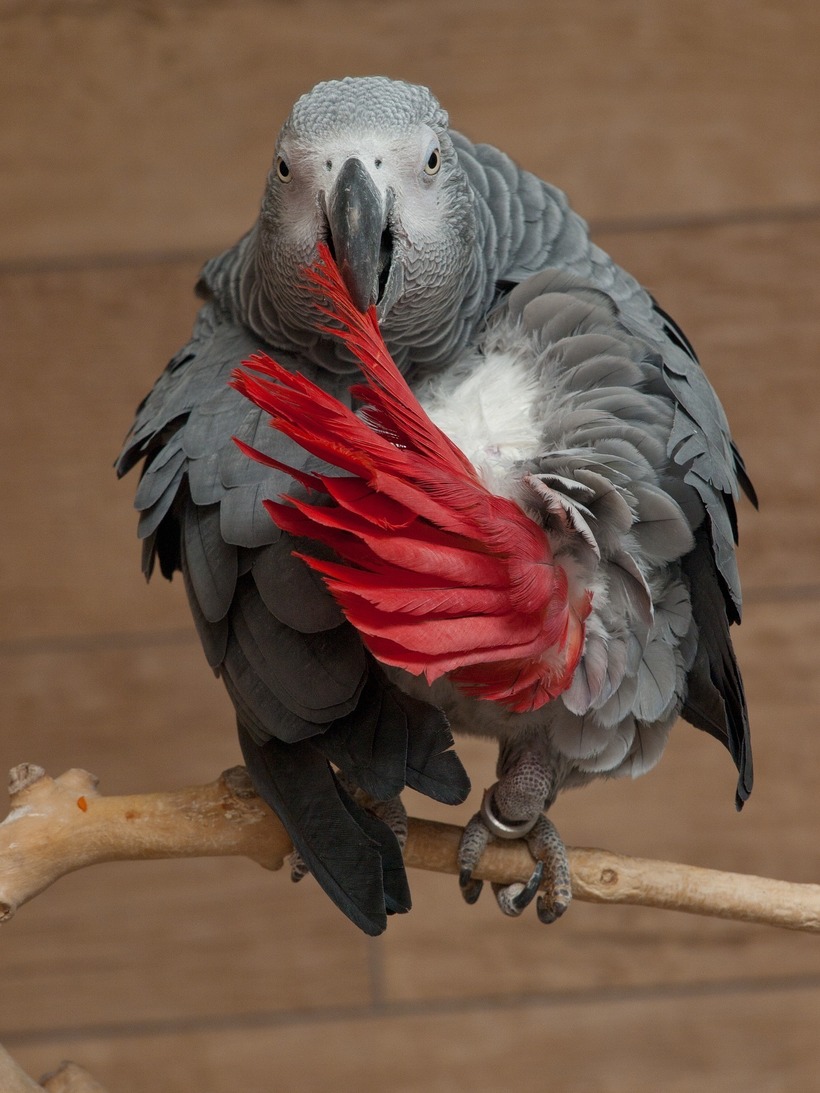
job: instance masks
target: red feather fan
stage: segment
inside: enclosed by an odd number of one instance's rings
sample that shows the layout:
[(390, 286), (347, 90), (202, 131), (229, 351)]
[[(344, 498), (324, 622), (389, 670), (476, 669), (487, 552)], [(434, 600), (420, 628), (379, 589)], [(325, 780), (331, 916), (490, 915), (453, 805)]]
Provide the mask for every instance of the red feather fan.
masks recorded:
[(339, 476), (306, 473), (282, 464), (236, 440), (241, 449), (254, 459), (286, 472), (311, 491), (324, 495), (320, 504), (292, 497), (264, 504), (277, 525), (293, 535), (328, 545), (339, 559), (333, 562), (299, 554), (325, 581), (347, 617), (377, 659), (433, 681), (446, 674), (464, 693), (499, 702), (518, 713), (538, 708), (568, 687), (583, 647), (584, 621), (591, 607), (588, 593), (576, 605), (569, 602), (567, 574), (553, 559), (548, 535), (513, 501), (490, 493), (467, 458), (427, 416), (394, 364), (381, 336), (374, 307), (363, 315), (353, 305), (327, 248), (321, 245), (318, 263), (306, 272), (322, 311), (342, 327), (321, 329), (342, 338), (360, 362), (366, 382), (350, 389), (363, 406), (358, 415), (301, 375), (289, 372), (263, 354), (255, 355), (233, 374), (233, 386), (271, 416), (270, 424), (343, 473)]

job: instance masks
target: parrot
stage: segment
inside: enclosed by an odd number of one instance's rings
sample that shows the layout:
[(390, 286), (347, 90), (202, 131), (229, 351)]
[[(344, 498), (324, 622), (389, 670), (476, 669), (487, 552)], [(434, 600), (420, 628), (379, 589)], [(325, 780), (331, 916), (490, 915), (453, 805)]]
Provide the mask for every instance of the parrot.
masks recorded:
[(598, 246), (563, 192), (518, 166), (502, 151), (459, 134), (429, 88), (375, 75), (324, 81), (298, 99), (278, 134), (257, 220), (236, 244), (204, 265), (196, 289), (203, 302), (189, 342), (175, 355), (140, 405), (116, 465), (119, 476), (141, 465), (135, 501), (144, 575), (181, 573), (205, 656), (233, 702), (241, 752), (256, 791), (280, 817), (295, 846), (294, 880), (309, 872), (352, 923), (373, 936), (412, 904), (401, 851), (407, 824), (400, 797), (406, 786), (445, 804), (461, 804), (471, 789), (452, 734), (474, 734), (498, 741), (497, 779), (466, 826), (459, 851), (460, 889), (469, 903), (482, 891), (474, 874), (489, 840), (524, 838), (535, 862), (529, 882), (493, 886), (501, 911), (518, 916), (535, 898), (538, 919), (555, 922), (572, 899), (566, 848), (547, 813), (560, 791), (603, 778), (641, 775), (655, 765), (679, 716), (724, 743), (737, 768), (736, 807), (751, 793), (753, 774), (748, 710), (729, 630), (741, 617), (736, 504), (741, 492), (758, 502), (722, 407), (687, 337), (652, 295)]

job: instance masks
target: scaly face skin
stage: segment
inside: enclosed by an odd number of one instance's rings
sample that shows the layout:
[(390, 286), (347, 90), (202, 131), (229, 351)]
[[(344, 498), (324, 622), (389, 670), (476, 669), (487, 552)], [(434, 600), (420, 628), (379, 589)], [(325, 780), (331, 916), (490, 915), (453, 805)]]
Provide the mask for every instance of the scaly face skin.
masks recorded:
[(448, 316), (457, 314), (474, 276), (477, 230), (473, 198), (448, 133), (446, 115), (429, 91), (377, 78), (322, 83), (298, 101), (280, 133), (262, 207), (256, 265), (268, 299), (274, 301), (279, 322), (299, 342), (299, 331), (315, 333), (316, 313), (301, 272), (315, 260), (317, 243), (328, 242), (354, 301), (362, 311), (374, 303), (387, 341), (400, 356), (403, 345), (422, 351), (434, 345)]

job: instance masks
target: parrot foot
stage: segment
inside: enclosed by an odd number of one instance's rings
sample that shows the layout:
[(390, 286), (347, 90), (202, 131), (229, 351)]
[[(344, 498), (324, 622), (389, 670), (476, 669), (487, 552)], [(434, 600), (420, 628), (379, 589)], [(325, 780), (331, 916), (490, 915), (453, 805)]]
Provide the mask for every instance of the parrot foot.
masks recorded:
[(357, 798), (361, 805), (387, 825), (396, 837), (402, 851), (404, 853), (408, 835), (408, 819), (406, 810), (400, 796), (392, 797), (385, 801), (376, 801), (361, 793)]
[(376, 799), (361, 789), (346, 775), (341, 772), (337, 772), (337, 777), (340, 783), (355, 802), (361, 807), (369, 812), (388, 826), (395, 836), (403, 852), (406, 844), (408, 833), (408, 819), (406, 810), (400, 796), (396, 796), (383, 800)]
[(481, 814), (477, 813), (470, 820), (465, 827), (458, 850), (459, 884), (462, 895), (466, 902), (471, 905), (477, 901), (483, 888), (483, 880), (473, 878), (473, 872), (490, 840), (490, 831), (482, 819)]
[[(386, 824), (394, 834), (403, 852), (406, 844), (408, 833), (408, 823), (407, 812), (399, 795), (384, 801), (379, 801), (371, 797), (354, 784), (347, 776), (337, 771), (337, 777), (345, 789), (358, 804)], [(310, 873), (310, 869), (296, 848), (287, 857), (291, 873), (291, 880), (295, 883), (301, 880)]]
[(460, 890), (467, 904), (476, 903), (484, 883), (472, 876), (490, 840), (524, 838), (536, 864), (531, 876), (526, 883), (518, 882), (509, 885), (493, 884), (493, 892), (503, 913), (514, 917), (520, 915), (541, 890), (536, 906), (538, 919), (545, 923), (554, 922), (565, 912), (571, 901), (571, 889), (569, 864), (564, 844), (554, 825), (540, 810), (526, 820), (511, 823), (499, 817), (493, 808), (496, 786), (485, 793), (481, 810), (468, 822), (461, 840), (458, 857)]
[(287, 856), (287, 860), (290, 867), (290, 874), (292, 882), (296, 883), (303, 879), (310, 871), (307, 865), (298, 850), (294, 850)]
[(554, 824), (542, 814), (527, 839), (529, 849), (535, 859), (544, 864), (545, 882), (536, 904), (537, 917), (542, 923), (549, 924), (555, 921), (565, 913), (572, 899), (571, 880), (569, 862), (564, 843)]

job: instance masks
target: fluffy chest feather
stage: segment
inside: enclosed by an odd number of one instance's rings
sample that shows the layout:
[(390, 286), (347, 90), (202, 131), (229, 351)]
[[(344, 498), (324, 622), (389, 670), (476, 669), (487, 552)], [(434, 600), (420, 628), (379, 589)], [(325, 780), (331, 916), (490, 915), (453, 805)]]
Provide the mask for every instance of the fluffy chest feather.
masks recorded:
[(473, 352), (444, 374), (429, 377), (414, 389), (419, 401), (435, 424), (461, 449), (476, 469), (487, 488), (501, 496), (513, 496), (515, 492), (511, 470), (515, 464), (534, 458), (541, 448), (542, 430), (532, 413), (539, 389), (533, 362), (528, 354), (494, 351), (485, 356)]

